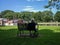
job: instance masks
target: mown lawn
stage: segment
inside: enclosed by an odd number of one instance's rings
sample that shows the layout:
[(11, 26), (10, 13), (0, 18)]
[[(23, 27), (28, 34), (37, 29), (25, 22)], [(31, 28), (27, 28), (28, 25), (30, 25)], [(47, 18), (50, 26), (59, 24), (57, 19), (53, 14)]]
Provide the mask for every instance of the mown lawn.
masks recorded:
[(32, 38), (30, 37), (26, 38), (28, 37), (21, 38), (23, 37), (18, 37), (16, 36), (18, 31), (17, 26), (5, 26), (3, 27), (4, 26), (0, 27), (0, 45), (60, 45), (60, 26), (40, 26), (38, 32), (40, 36), (41, 37)]

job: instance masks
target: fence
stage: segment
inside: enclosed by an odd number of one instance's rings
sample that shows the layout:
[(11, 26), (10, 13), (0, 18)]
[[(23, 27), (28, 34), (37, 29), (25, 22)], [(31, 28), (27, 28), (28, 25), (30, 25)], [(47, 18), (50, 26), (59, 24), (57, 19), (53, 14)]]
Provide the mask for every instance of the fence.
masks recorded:
[(60, 26), (60, 22), (42, 22), (38, 23), (38, 25), (43, 26)]

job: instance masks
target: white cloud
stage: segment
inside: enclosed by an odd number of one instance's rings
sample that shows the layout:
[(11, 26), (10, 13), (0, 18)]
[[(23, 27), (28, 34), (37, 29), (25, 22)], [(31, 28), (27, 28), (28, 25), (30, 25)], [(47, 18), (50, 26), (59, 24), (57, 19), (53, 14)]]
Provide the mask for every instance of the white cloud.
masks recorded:
[(29, 2), (32, 0), (27, 0)]
[(25, 11), (36, 12), (40, 11), (35, 9), (31, 6), (27, 6), (22, 10)]
[(45, 1), (43, 0), (25, 0), (29, 2), (34, 1)]
[(35, 0), (38, 1), (44, 1), (42, 0)]
[(32, 8), (32, 6), (24, 6), (27, 8)]
[(35, 0), (38, 1), (45, 1), (43, 0)]
[(27, 0), (25, 1), (32, 2), (36, 0), (34, 0)]

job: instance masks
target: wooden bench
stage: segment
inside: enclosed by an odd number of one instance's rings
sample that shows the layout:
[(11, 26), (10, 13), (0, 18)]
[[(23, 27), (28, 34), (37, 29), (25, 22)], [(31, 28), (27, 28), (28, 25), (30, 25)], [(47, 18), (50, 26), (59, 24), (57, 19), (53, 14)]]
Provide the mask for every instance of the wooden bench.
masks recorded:
[[(35, 28), (32, 30), (32, 27), (30, 27), (32, 25), (31, 23), (22, 23), (22, 24), (19, 23), (17, 24), (18, 25), (18, 33), (17, 34), (18, 36), (20, 36), (20, 37), (25, 37), (25, 36), (28, 36), (29, 37), (30, 36), (30, 37), (36, 37), (38, 34), (37, 34), (37, 29)], [(28, 34), (25, 34), (25, 32), (24, 31), (26, 31), (26, 32), (29, 31), (29, 33)], [(32, 32), (34, 32), (33, 34)], [(29, 25), (30, 25), (30, 26)]]

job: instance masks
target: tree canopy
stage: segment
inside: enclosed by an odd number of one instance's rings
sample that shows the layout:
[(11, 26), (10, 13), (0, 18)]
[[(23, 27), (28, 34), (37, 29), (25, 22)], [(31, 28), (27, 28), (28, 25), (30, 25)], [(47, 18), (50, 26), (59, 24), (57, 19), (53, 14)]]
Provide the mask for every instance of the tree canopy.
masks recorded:
[(57, 11), (54, 17), (56, 19), (54, 20), (60, 22), (60, 11)]
[(49, 21), (53, 20), (53, 13), (50, 11), (46, 11), (48, 10), (41, 12), (42, 11), (36, 12), (29, 12), (25, 11), (21, 12), (15, 12), (11, 10), (5, 10), (1, 12), (2, 18), (6, 18), (11, 20), (15, 19), (19, 19), (19, 18), (23, 19), (27, 21), (31, 20), (31, 18), (34, 18), (36, 21), (41, 22), (51, 22)]
[(53, 20), (53, 13), (50, 11), (44, 11), (43, 14), (42, 20), (45, 22), (49, 22)]
[(45, 8), (53, 8), (54, 7), (58, 10), (60, 10), (60, 0), (49, 0), (47, 6), (46, 4)]

